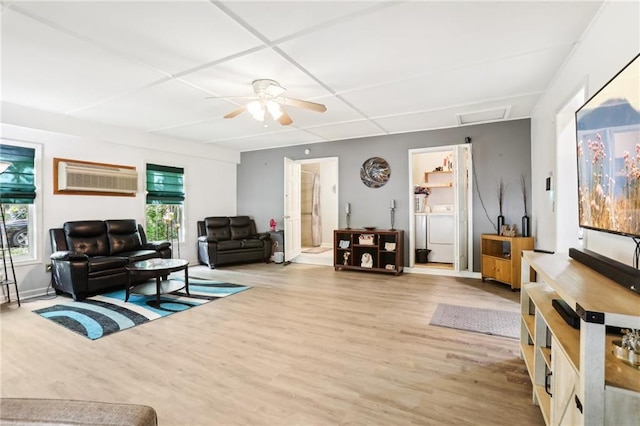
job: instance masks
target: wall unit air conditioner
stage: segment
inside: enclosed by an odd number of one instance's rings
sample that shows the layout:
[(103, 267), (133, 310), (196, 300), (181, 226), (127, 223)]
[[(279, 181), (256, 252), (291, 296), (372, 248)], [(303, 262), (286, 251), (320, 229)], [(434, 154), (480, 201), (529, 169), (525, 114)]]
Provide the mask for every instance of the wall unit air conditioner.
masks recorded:
[(66, 161), (60, 161), (58, 164), (58, 190), (63, 191), (76, 191), (107, 192), (133, 194), (137, 193), (138, 175), (136, 169), (125, 168), (114, 166), (91, 164), (77, 163)]

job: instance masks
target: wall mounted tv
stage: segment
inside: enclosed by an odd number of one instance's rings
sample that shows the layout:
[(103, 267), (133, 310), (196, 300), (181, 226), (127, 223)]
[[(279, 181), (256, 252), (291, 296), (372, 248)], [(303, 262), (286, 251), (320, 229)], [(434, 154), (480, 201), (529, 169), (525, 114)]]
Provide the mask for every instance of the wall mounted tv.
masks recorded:
[(638, 55), (620, 71), (576, 112), (579, 214), (579, 227), (635, 237), (640, 237), (640, 55)]

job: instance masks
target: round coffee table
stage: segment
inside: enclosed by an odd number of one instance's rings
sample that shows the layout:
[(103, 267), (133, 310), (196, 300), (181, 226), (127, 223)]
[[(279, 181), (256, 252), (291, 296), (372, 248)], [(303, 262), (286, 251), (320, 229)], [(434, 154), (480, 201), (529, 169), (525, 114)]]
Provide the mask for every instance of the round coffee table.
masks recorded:
[[(130, 294), (147, 295), (156, 295), (156, 305), (160, 306), (160, 298), (161, 294), (170, 293), (185, 288), (187, 295), (190, 295), (188, 284), (188, 261), (181, 259), (163, 259), (155, 258), (150, 260), (141, 261), (130, 264), (125, 267), (128, 272), (128, 283), (126, 287), (126, 293), (125, 302), (128, 301)], [(180, 270), (184, 270), (184, 282), (180, 281), (167, 279), (169, 274)], [(136, 276), (155, 278), (155, 281), (148, 281), (136, 285), (132, 285), (132, 278)]]

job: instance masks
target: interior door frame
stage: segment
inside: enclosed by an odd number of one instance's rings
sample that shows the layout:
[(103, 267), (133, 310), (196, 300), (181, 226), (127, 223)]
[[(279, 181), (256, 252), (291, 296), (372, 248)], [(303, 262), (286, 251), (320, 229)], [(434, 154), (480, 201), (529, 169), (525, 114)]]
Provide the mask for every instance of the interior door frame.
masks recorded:
[[(408, 271), (429, 274), (480, 277), (478, 273), (473, 272), (473, 190), (473, 174), (471, 157), (472, 153), (471, 144), (460, 144), (458, 145), (447, 145), (412, 149), (408, 150), (408, 185), (409, 195), (408, 199), (409, 223), (409, 230), (408, 234), (409, 240), (409, 264)], [(449, 270), (438, 268), (413, 268), (415, 265), (415, 219), (413, 171), (413, 156), (417, 154), (430, 153), (435, 153), (443, 151), (455, 151), (458, 146), (468, 150), (469, 154), (467, 184), (468, 182), (467, 195), (467, 208), (468, 212), (467, 219), (467, 270)], [(458, 242), (456, 240), (453, 251), (457, 252), (457, 246)]]
[[(297, 160), (298, 163), (302, 164), (325, 163), (333, 163), (335, 167), (335, 174), (336, 172), (335, 181), (335, 191), (334, 195), (336, 203), (336, 209), (332, 212), (333, 218), (332, 218), (337, 228), (339, 225), (339, 212), (340, 210), (338, 202), (339, 198), (339, 157), (320, 157), (318, 158), (312, 158)], [(302, 239), (302, 232), (301, 234), (300, 234)], [(330, 243), (333, 244), (333, 241)]]
[[(302, 164), (330, 162), (333, 163), (335, 172), (335, 209), (332, 213), (336, 227), (339, 227), (339, 157), (330, 157), (308, 158), (298, 160), (294, 160), (284, 156), (284, 218), (285, 262), (289, 262), (300, 256), (300, 263), (304, 263), (306, 258), (308, 263), (309, 256), (305, 255), (301, 256), (302, 252), (301, 213), (301, 182)], [(289, 203), (295, 201), (286, 195), (293, 189), (287, 187), (290, 185), (291, 169), (294, 165), (296, 168), (296, 173), (297, 197), (297, 213), (295, 218), (291, 217), (290, 207)], [(309, 263), (317, 264), (314, 261)], [(291, 226), (295, 226), (292, 231)], [(289, 251), (286, 247), (290, 247)]]

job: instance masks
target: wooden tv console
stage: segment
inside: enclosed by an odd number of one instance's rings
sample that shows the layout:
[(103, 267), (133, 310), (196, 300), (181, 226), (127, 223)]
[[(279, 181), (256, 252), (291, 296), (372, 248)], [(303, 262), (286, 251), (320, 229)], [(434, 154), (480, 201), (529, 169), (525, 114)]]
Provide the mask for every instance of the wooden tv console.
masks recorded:
[[(640, 370), (613, 356), (613, 340), (620, 339), (620, 334), (606, 334), (606, 326), (640, 329), (640, 296), (563, 254), (547, 254), (524, 250), (521, 265), (521, 355), (527, 367), (533, 387), (533, 400), (540, 408), (547, 425), (616, 425), (636, 424), (640, 418)], [(552, 299), (563, 299), (580, 317), (580, 329), (573, 329), (552, 306)], [(530, 282), (531, 271), (535, 272), (536, 282)]]

